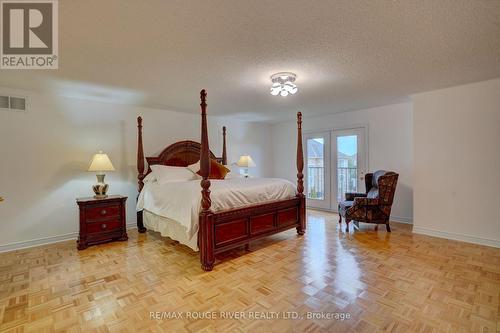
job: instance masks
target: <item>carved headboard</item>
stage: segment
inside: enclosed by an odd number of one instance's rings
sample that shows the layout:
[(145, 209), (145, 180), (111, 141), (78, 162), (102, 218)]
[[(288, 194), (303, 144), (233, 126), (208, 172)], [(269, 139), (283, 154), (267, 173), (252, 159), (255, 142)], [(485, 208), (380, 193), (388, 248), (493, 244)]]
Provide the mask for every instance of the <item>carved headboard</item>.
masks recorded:
[[(148, 166), (160, 164), (161, 165), (172, 166), (185, 167), (192, 164), (196, 163), (200, 160), (201, 144), (197, 142), (187, 140), (185, 141), (181, 141), (173, 144), (164, 149), (159, 155), (158, 157), (146, 157), (147, 163), (148, 161)], [(222, 162), (222, 158), (217, 158), (210, 150), (210, 158), (218, 160), (220, 164)], [(148, 168), (148, 173), (150, 172), (150, 168)]]
[[(187, 140), (183, 141), (177, 142), (167, 147), (156, 157), (144, 157), (142, 138), (142, 118), (138, 116), (138, 152), (137, 156), (138, 178), (138, 188), (140, 193), (144, 184), (143, 180), (151, 171), (150, 165), (159, 165), (186, 167), (199, 161), (201, 152), (201, 144), (197, 142)], [(216, 157), (211, 150), (210, 152), (210, 157), (225, 165), (227, 164), (226, 141), (226, 128), (224, 125), (223, 130), (223, 150), (222, 157)], [(144, 160), (146, 158), (148, 165), (147, 171), (145, 167)]]

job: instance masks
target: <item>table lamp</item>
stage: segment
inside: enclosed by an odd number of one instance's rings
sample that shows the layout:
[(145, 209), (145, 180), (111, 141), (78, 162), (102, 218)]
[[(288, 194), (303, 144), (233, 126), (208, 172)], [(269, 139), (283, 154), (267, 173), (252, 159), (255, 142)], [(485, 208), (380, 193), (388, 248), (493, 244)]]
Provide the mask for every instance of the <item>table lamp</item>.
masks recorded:
[(237, 165), (242, 168), (243, 168), (244, 172), (243, 174), (245, 178), (248, 178), (249, 176), (248, 168), (251, 167), (255, 167), (256, 165), (252, 159), (250, 155), (242, 155), (237, 162)]
[(105, 174), (103, 173), (106, 171), (115, 171), (115, 170), (109, 158), (106, 154), (99, 150), (99, 153), (94, 155), (88, 169), (89, 172), (96, 172), (97, 184), (93, 185), (93, 190), (95, 194), (94, 197), (99, 199), (106, 198), (109, 185), (104, 183)]

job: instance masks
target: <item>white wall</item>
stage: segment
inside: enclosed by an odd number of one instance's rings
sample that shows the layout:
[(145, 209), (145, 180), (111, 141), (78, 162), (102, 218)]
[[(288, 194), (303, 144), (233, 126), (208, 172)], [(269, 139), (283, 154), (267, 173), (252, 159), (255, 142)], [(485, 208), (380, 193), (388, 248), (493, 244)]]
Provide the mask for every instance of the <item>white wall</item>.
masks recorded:
[(414, 232), (467, 241), (500, 247), (500, 217), (498, 207), (500, 200), (500, 79), (488, 81), (419, 94), (414, 97), (415, 189), (414, 201), (415, 213)]
[[(412, 103), (406, 103), (398, 104), (362, 110), (335, 114), (318, 117), (308, 117), (307, 112), (303, 112), (303, 130), (308, 131), (341, 128), (353, 125), (368, 125), (369, 139), (369, 157), (368, 166), (371, 171), (379, 169), (391, 170), (396, 172), (400, 175), (392, 213), (392, 219), (411, 223), (413, 216), (413, 181), (412, 176), (413, 154), (412, 131)], [(295, 164), (296, 148), (296, 122), (277, 123), (272, 128), (274, 159), (274, 176), (288, 179), (296, 183), (296, 168)]]
[[(108, 153), (117, 171), (106, 176), (110, 187), (109, 194), (122, 194), (128, 196), (127, 215), (128, 223), (135, 223), (136, 171), (136, 116), (142, 114), (144, 121), (144, 144), (146, 157), (155, 155), (168, 145), (180, 140), (191, 139), (199, 142), (200, 132), (200, 115), (143, 108), (51, 96), (0, 88), (1, 94), (27, 95), (29, 99), (29, 111), (19, 112), (0, 110), (0, 195), (6, 199), (0, 206), (0, 251), (14, 248), (6, 244), (21, 242), (18, 246), (40, 243), (42, 238), (47, 242), (74, 237), (78, 229), (78, 211), (74, 198), (94, 195), (90, 186), (96, 182), (95, 175), (85, 171), (93, 154), (101, 149)], [(228, 126), (228, 163), (235, 162), (240, 154), (250, 154), (258, 166), (250, 171), (256, 175), (269, 177), (272, 173), (271, 129), (270, 125), (245, 123), (209, 116), (210, 144), (215, 154), (220, 156), (222, 145), (221, 125)], [(195, 95), (192, 108), (200, 108)], [(35, 239), (40, 241), (23, 243)]]
[[(414, 221), (414, 232), (496, 246), (500, 246), (500, 219), (495, 208), (500, 198), (500, 79), (414, 95), (413, 102), (311, 118), (304, 111), (304, 131), (321, 130), (367, 124), (369, 131), (369, 170), (385, 169), (397, 171), (400, 176), (392, 214), (393, 220)], [(0, 251), (22, 246), (75, 237), (79, 227), (75, 197), (92, 196), (91, 186), (95, 181), (95, 175), (85, 172), (92, 155), (100, 148), (109, 154), (117, 170), (107, 175), (111, 194), (118, 193), (129, 196), (127, 214), (129, 224), (135, 224), (136, 168), (136, 115), (144, 117), (144, 143), (146, 155), (154, 155), (167, 145), (183, 139), (199, 140), (200, 115), (67, 98), (17, 91), (0, 87), (0, 93), (29, 96), (29, 110), (25, 112), (0, 111), (0, 195), (7, 200), (0, 204)], [(209, 116), (210, 143), (217, 156), (221, 151), (221, 125), (228, 125), (228, 148), (229, 162), (233, 162), (242, 154), (250, 154), (258, 166), (251, 170), (255, 175), (281, 177), (296, 181), (295, 155), (296, 143), (296, 123), (288, 122), (271, 125), (246, 123)]]

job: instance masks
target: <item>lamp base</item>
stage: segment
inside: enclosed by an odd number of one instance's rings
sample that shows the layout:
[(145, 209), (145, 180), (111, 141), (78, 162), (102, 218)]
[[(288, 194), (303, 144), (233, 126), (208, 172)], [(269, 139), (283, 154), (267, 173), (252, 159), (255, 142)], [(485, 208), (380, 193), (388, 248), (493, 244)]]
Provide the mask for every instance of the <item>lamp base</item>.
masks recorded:
[(98, 174), (97, 177), (97, 184), (93, 185), (93, 189), (94, 193), (95, 193), (94, 198), (99, 199), (103, 199), (108, 197), (107, 192), (109, 188), (109, 185), (104, 183), (105, 174)]
[(245, 178), (249, 178), (249, 169), (247, 168), (243, 168), (243, 173), (240, 172), (241, 175)]

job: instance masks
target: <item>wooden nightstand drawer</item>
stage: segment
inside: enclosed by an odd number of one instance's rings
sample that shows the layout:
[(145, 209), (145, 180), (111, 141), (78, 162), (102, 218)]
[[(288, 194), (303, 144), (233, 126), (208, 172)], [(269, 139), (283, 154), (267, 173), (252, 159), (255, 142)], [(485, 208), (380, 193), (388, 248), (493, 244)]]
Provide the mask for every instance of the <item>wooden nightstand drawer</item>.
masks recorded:
[(126, 231), (126, 213), (125, 204), (128, 197), (118, 196), (111, 196), (102, 199), (92, 198), (83, 198), (77, 200), (80, 213), (80, 231), (78, 241), (78, 249), (82, 250), (91, 245), (117, 240), (124, 241), (128, 239)]
[(111, 220), (113, 221), (98, 222), (88, 223), (86, 224), (87, 232), (88, 233), (104, 232), (109, 231), (113, 231), (118, 230), (122, 228), (122, 222), (118, 220)]
[(106, 219), (115, 217), (119, 217), (121, 212), (121, 206), (118, 204), (115, 205), (91, 207), (86, 208), (86, 212), (87, 220), (93, 220)]

